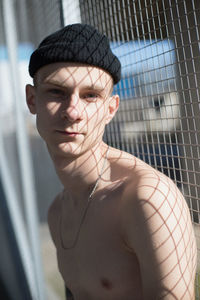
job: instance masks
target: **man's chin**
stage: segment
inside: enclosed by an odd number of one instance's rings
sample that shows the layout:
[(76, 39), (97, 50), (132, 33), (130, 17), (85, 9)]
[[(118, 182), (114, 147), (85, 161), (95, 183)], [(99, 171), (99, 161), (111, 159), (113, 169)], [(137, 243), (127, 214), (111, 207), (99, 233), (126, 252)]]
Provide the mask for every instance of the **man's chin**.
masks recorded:
[(70, 142), (71, 143), (61, 143), (57, 145), (53, 145), (53, 147), (48, 147), (48, 148), (51, 153), (53, 152), (55, 156), (56, 155), (63, 156), (63, 158), (66, 157), (75, 158), (81, 155), (83, 151), (83, 147), (74, 143)]
[(66, 158), (70, 158), (75, 159), (83, 155), (88, 151), (89, 151), (93, 148), (98, 144), (98, 143), (97, 139), (96, 141), (91, 141), (91, 144), (89, 141), (86, 143), (79, 143), (71, 141), (72, 142), (62, 142), (47, 144), (47, 146), (51, 156), (55, 158), (55, 157), (59, 156), (61, 159), (61, 157)]

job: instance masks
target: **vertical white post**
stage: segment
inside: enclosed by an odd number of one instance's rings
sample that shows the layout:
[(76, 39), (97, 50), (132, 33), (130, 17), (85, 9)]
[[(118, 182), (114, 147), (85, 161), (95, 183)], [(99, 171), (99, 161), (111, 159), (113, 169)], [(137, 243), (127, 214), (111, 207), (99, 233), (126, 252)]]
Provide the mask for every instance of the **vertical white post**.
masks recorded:
[[(39, 243), (38, 220), (36, 205), (36, 200), (34, 187), (30, 152), (24, 117), (23, 110), (23, 106), (21, 101), (20, 88), (19, 74), (17, 56), (17, 38), (16, 25), (13, 0), (3, 0), (3, 9), (5, 33), (7, 46), (10, 65), (10, 74), (11, 78), (13, 95), (15, 102), (16, 131), (17, 137), (17, 142), (21, 175), (24, 204), (27, 223), (27, 228), (30, 245), (30, 249), (32, 256), (32, 268), (31, 272), (35, 275), (35, 288), (32, 284), (32, 293), (35, 295), (37, 289), (37, 296), (33, 298), (36, 300), (44, 300), (44, 284), (40, 252)], [(12, 214), (11, 218), (16, 218)], [(13, 213), (12, 209), (9, 213)], [(30, 273), (30, 269), (26, 271)]]
[(66, 25), (76, 23), (81, 23), (81, 16), (80, 9), (79, 0), (72, 0), (74, 1), (68, 0), (61, 0), (62, 2), (63, 11), (64, 21), (64, 25)]

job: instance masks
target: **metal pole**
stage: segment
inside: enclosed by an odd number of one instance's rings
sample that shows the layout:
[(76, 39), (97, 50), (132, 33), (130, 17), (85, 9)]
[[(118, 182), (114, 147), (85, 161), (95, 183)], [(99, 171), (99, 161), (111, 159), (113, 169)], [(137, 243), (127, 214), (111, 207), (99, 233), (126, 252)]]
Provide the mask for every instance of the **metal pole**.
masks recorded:
[(63, 17), (62, 15), (63, 21), (62, 19), (63, 24), (61, 25), (66, 25), (74, 23), (81, 23), (81, 14), (79, 0), (72, 0), (74, 1), (68, 0), (61, 0), (62, 2)]
[(34, 187), (33, 182), (34, 182), (33, 178), (30, 151), (28, 140), (23, 112), (23, 107), (21, 101), (22, 97), (20, 95), (20, 83), (18, 74), (17, 49), (17, 37), (15, 17), (14, 8), (14, 4), (13, 0), (4, 0), (3, 5), (4, 25), (5, 29), (6, 41), (8, 50), (10, 65), (10, 70), (12, 85), (13, 94), (15, 101), (16, 130), (17, 138), (17, 142), (21, 175), (22, 182), (22, 186), (25, 210), (27, 225), (28, 234), (30, 241), (30, 248), (32, 255), (34, 272), (35, 278), (35, 282), (37, 289), (37, 296), (34, 300), (44, 300), (44, 285), (43, 274), (41, 266), (41, 259), (40, 254), (38, 224), (38, 219), (36, 207), (36, 200)]
[(63, 5), (62, 0), (59, 0), (60, 14), (60, 21), (61, 27), (64, 27), (65, 25), (64, 20), (64, 16)]

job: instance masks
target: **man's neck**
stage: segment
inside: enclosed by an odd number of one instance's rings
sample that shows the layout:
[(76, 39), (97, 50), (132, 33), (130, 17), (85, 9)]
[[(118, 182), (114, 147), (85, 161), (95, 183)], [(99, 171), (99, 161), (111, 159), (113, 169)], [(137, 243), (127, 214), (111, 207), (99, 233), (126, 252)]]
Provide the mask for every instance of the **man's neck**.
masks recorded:
[(78, 200), (83, 198), (86, 199), (89, 197), (95, 185), (98, 180), (98, 185), (95, 190), (102, 188), (105, 183), (109, 180), (109, 176), (110, 172), (109, 163), (107, 158), (108, 146), (102, 142), (86, 152), (76, 158), (72, 158), (64, 156), (65, 155), (57, 157), (57, 156), (51, 154), (55, 167), (57, 174), (65, 189), (70, 195), (72, 199)]

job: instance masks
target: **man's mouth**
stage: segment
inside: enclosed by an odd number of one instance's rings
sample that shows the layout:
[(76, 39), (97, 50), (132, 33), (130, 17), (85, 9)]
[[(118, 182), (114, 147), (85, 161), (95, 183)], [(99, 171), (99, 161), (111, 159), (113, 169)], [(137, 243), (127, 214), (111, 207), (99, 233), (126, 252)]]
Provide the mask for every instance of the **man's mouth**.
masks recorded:
[(65, 131), (57, 130), (57, 132), (59, 132), (61, 134), (69, 136), (75, 136), (81, 134), (79, 132), (71, 131)]

